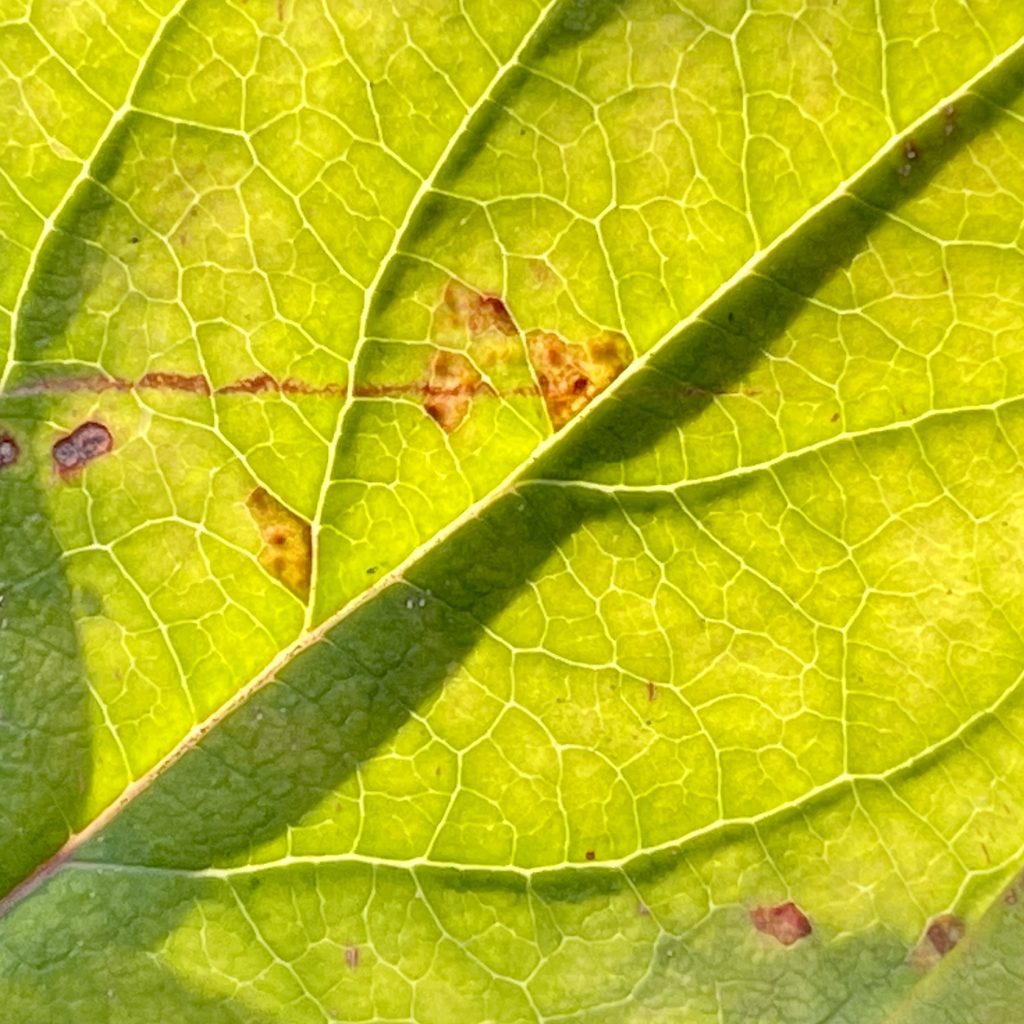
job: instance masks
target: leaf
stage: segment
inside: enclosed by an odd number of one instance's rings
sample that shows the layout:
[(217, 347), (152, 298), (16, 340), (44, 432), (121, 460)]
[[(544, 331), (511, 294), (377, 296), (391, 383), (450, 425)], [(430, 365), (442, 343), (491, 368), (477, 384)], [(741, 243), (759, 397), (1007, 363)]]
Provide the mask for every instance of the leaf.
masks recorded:
[(5, 1012), (18, 1022), (629, 1021), (863, 1022), (993, 1019), (1018, 1000), (1019, 927), (1002, 899), (1023, 858), (1022, 545), (1024, 14), (1006, 5), (613, 1), (417, 3), (10, 0), (0, 27), (7, 142), (0, 152), (0, 308), (6, 337), (0, 417), (0, 781), (2, 789), (0, 964)]

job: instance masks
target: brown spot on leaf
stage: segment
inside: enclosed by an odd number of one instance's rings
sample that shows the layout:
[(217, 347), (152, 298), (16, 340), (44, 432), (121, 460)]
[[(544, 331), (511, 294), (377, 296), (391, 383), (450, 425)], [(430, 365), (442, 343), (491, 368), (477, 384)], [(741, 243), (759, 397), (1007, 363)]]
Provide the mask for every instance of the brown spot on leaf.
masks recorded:
[(0, 470), (7, 468), (16, 464), (20, 456), (20, 448), (16, 440), (8, 434), (0, 435)]
[(595, 860), (596, 854), (594, 850), (587, 850), (585, 853), (585, 857), (587, 861), (591, 861)]
[(599, 394), (626, 368), (631, 358), (627, 342), (621, 334), (606, 331), (579, 344), (567, 342), (554, 332), (532, 331), (526, 336), (528, 353), (553, 426), (557, 431)]
[(454, 279), (447, 284), (435, 319), (436, 329), (440, 337), (457, 331), (477, 336), (492, 333), (512, 337), (518, 333), (505, 304), (497, 297), (476, 292)]
[(648, 681), (646, 684), (647, 698), (650, 703), (657, 699), (657, 685), (652, 681)]
[(76, 428), (72, 433), (57, 440), (52, 447), (52, 454), (56, 468), (63, 476), (75, 473), (89, 462), (111, 450), (113, 446), (113, 438), (108, 428), (99, 422), (90, 421)]
[(308, 522), (284, 506), (261, 486), (250, 493), (246, 504), (261, 534), (263, 545), (259, 555), (260, 564), (280, 582), (299, 597), (306, 599), (309, 594), (311, 567), (311, 530)]
[(943, 914), (931, 921), (926, 930), (926, 938), (940, 956), (944, 956), (955, 947), (965, 934), (966, 926), (963, 920), (951, 914)]
[(914, 966), (922, 970), (928, 970), (935, 966), (940, 960), (956, 946), (966, 933), (966, 924), (961, 918), (949, 913), (937, 916), (929, 922), (921, 939), (911, 952), (909, 959)]
[(345, 961), (348, 968), (354, 970), (359, 966), (360, 956), (359, 948), (350, 944), (345, 950)]
[(808, 918), (794, 902), (790, 901), (778, 905), (757, 907), (750, 914), (751, 920), (757, 930), (769, 935), (785, 946), (789, 946), (813, 932)]
[(424, 409), (447, 433), (451, 433), (459, 427), (469, 413), (473, 397), (479, 393), (487, 393), (491, 390), (482, 380), (481, 376), (466, 357), (458, 353), (436, 351), (430, 361), (428, 380), (424, 389)]
[[(445, 357), (435, 356), (430, 375), (423, 386), (427, 391), (466, 392), (470, 398), (477, 393), (493, 396), (497, 393), (481, 380), (481, 374), (488, 375), (494, 370), (500, 383), (505, 380), (509, 368), (523, 361), (522, 343), (516, 326), (504, 302), (496, 296), (478, 292), (453, 279), (448, 281), (434, 311), (430, 337), (438, 348), (455, 354)], [(439, 417), (440, 409), (428, 410), (448, 431), (447, 422), (460, 423), (470, 407), (466, 401), (447, 403), (452, 407)], [(517, 383), (504, 393), (518, 393), (521, 385)], [(465, 353), (466, 363), (460, 360), (459, 353)]]

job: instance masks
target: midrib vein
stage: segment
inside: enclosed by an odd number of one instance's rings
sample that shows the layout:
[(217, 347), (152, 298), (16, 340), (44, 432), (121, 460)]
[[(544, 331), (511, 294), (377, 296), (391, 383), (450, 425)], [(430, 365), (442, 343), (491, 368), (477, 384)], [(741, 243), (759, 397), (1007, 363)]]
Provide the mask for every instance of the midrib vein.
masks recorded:
[[(417, 548), (384, 577), (281, 651), (267, 666), (228, 701), (190, 731), (179, 743), (79, 832), (70, 836), (60, 849), (0, 899), (0, 917), (35, 890), (74, 855), (83, 844), (96, 835), (224, 719), (240, 708), (284, 667), (343, 620), (401, 578), (416, 563), (509, 492), (538, 460), (564, 439), (578, 432), (596, 410), (614, 398), (670, 341), (701, 320), (707, 311), (775, 254), (778, 249), (799, 235), (836, 201), (869, 176), (895, 148), (949, 104), (962, 99), (1024, 49), (1023, 38), (998, 55), (954, 92), (938, 101), (899, 134), (887, 140), (857, 172), (849, 176), (759, 252), (751, 258), (623, 372), (602, 394), (589, 404), (563, 430), (543, 441), (523, 464), (515, 469), (498, 485)], [(397, 252), (429, 188), (421, 186), (393, 242), (391, 255)], [(560, 0), (550, 3), (516, 53), (520, 56), (529, 47)], [(466, 117), (464, 125), (469, 128), (477, 110), (486, 103), (509, 68), (508, 64)], [(461, 138), (455, 136), (428, 180), (436, 181)], [(372, 293), (364, 305), (364, 321), (373, 302)], [(374, 278), (378, 287), (383, 277), (384, 269)]]

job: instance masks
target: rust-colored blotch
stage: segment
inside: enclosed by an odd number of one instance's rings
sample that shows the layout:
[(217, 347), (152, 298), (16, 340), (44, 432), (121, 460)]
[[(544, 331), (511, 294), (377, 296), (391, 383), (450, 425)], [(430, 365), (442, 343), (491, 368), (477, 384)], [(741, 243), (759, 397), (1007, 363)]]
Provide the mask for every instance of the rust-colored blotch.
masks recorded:
[(110, 451), (113, 447), (113, 437), (106, 426), (98, 422), (90, 421), (76, 428), (72, 433), (57, 440), (52, 447), (52, 456), (57, 469), (63, 476), (77, 472), (89, 462)]
[(769, 935), (785, 946), (789, 946), (813, 932), (808, 918), (794, 902), (790, 901), (778, 905), (757, 907), (751, 913), (751, 920), (757, 930)]
[(926, 939), (940, 956), (944, 956), (956, 946), (963, 937), (966, 931), (966, 925), (964, 921), (954, 915), (946, 913), (938, 916), (928, 924), (925, 935)]
[(261, 535), (263, 544), (259, 556), (260, 563), (271, 575), (304, 601), (309, 595), (312, 557), (311, 530), (309, 523), (286, 507), (261, 486), (250, 493), (246, 504)]
[(458, 428), (469, 414), (473, 397), (481, 393), (490, 393), (490, 388), (483, 382), (479, 373), (464, 355), (444, 351), (436, 351), (430, 361), (427, 380), (423, 389), (425, 410), (447, 433), (451, 433)]
[(937, 916), (928, 922), (922, 937), (910, 952), (908, 959), (912, 965), (923, 971), (929, 971), (961, 941), (966, 933), (967, 927), (963, 919), (948, 913)]
[(557, 430), (563, 426), (612, 383), (628, 365), (631, 359), (629, 347), (623, 335), (606, 331), (579, 344), (568, 342), (554, 332), (532, 331), (527, 336), (527, 350), (553, 427)]
[(492, 333), (514, 337), (518, 332), (504, 302), (498, 297), (477, 292), (453, 279), (447, 283), (437, 315), (436, 322), (440, 334), (458, 331), (477, 336)]

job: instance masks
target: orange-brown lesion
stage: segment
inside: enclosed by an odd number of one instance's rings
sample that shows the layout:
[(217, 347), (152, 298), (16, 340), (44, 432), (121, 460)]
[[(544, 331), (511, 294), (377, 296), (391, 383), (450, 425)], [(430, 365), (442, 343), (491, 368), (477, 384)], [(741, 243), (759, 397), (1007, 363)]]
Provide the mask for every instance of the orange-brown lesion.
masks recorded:
[(553, 427), (557, 430), (561, 428), (615, 380), (631, 361), (629, 345), (621, 333), (605, 331), (580, 343), (567, 342), (557, 334), (545, 331), (530, 331), (526, 338), (529, 357)]
[(424, 389), (424, 409), (447, 433), (451, 433), (458, 428), (469, 414), (472, 400), (478, 394), (492, 391), (467, 358), (461, 354), (438, 350), (433, 355), (430, 362), (427, 381)]
[[(488, 365), (513, 357), (514, 350), (519, 347), (518, 331), (503, 301), (499, 297), (478, 292), (453, 279), (448, 281), (434, 314), (432, 338), (439, 347), (431, 357), (422, 389), (425, 411), (448, 433), (455, 431), (470, 414), (474, 398), (485, 394), (493, 397), (496, 393), (482, 378), (478, 365)], [(472, 356), (459, 353), (460, 348)]]
[(282, 504), (264, 488), (258, 486), (247, 498), (246, 505), (261, 535), (262, 545), (259, 555), (260, 564), (276, 579), (302, 599), (309, 598), (312, 552), (310, 524)]
[[(478, 292), (453, 279), (448, 281), (433, 315), (432, 338), (436, 346), (422, 385), (425, 411), (449, 434), (458, 428), (471, 413), (473, 399), (480, 395), (533, 394), (523, 356), (523, 339), (505, 303), (496, 296)], [(624, 335), (606, 330), (579, 342), (570, 342), (554, 332), (535, 330), (525, 335), (525, 347), (539, 394), (543, 398), (553, 428), (559, 429), (600, 393), (624, 370), (631, 360), (631, 352)], [(519, 379), (506, 390), (509, 367), (520, 367)], [(495, 382), (498, 392), (482, 379), (481, 372)]]
[(464, 339), (475, 340), (491, 335), (510, 337), (517, 336), (517, 329), (503, 301), (495, 296), (477, 292), (452, 278), (447, 284), (435, 316), (435, 337), (443, 343), (448, 343), (449, 339), (461, 335)]

